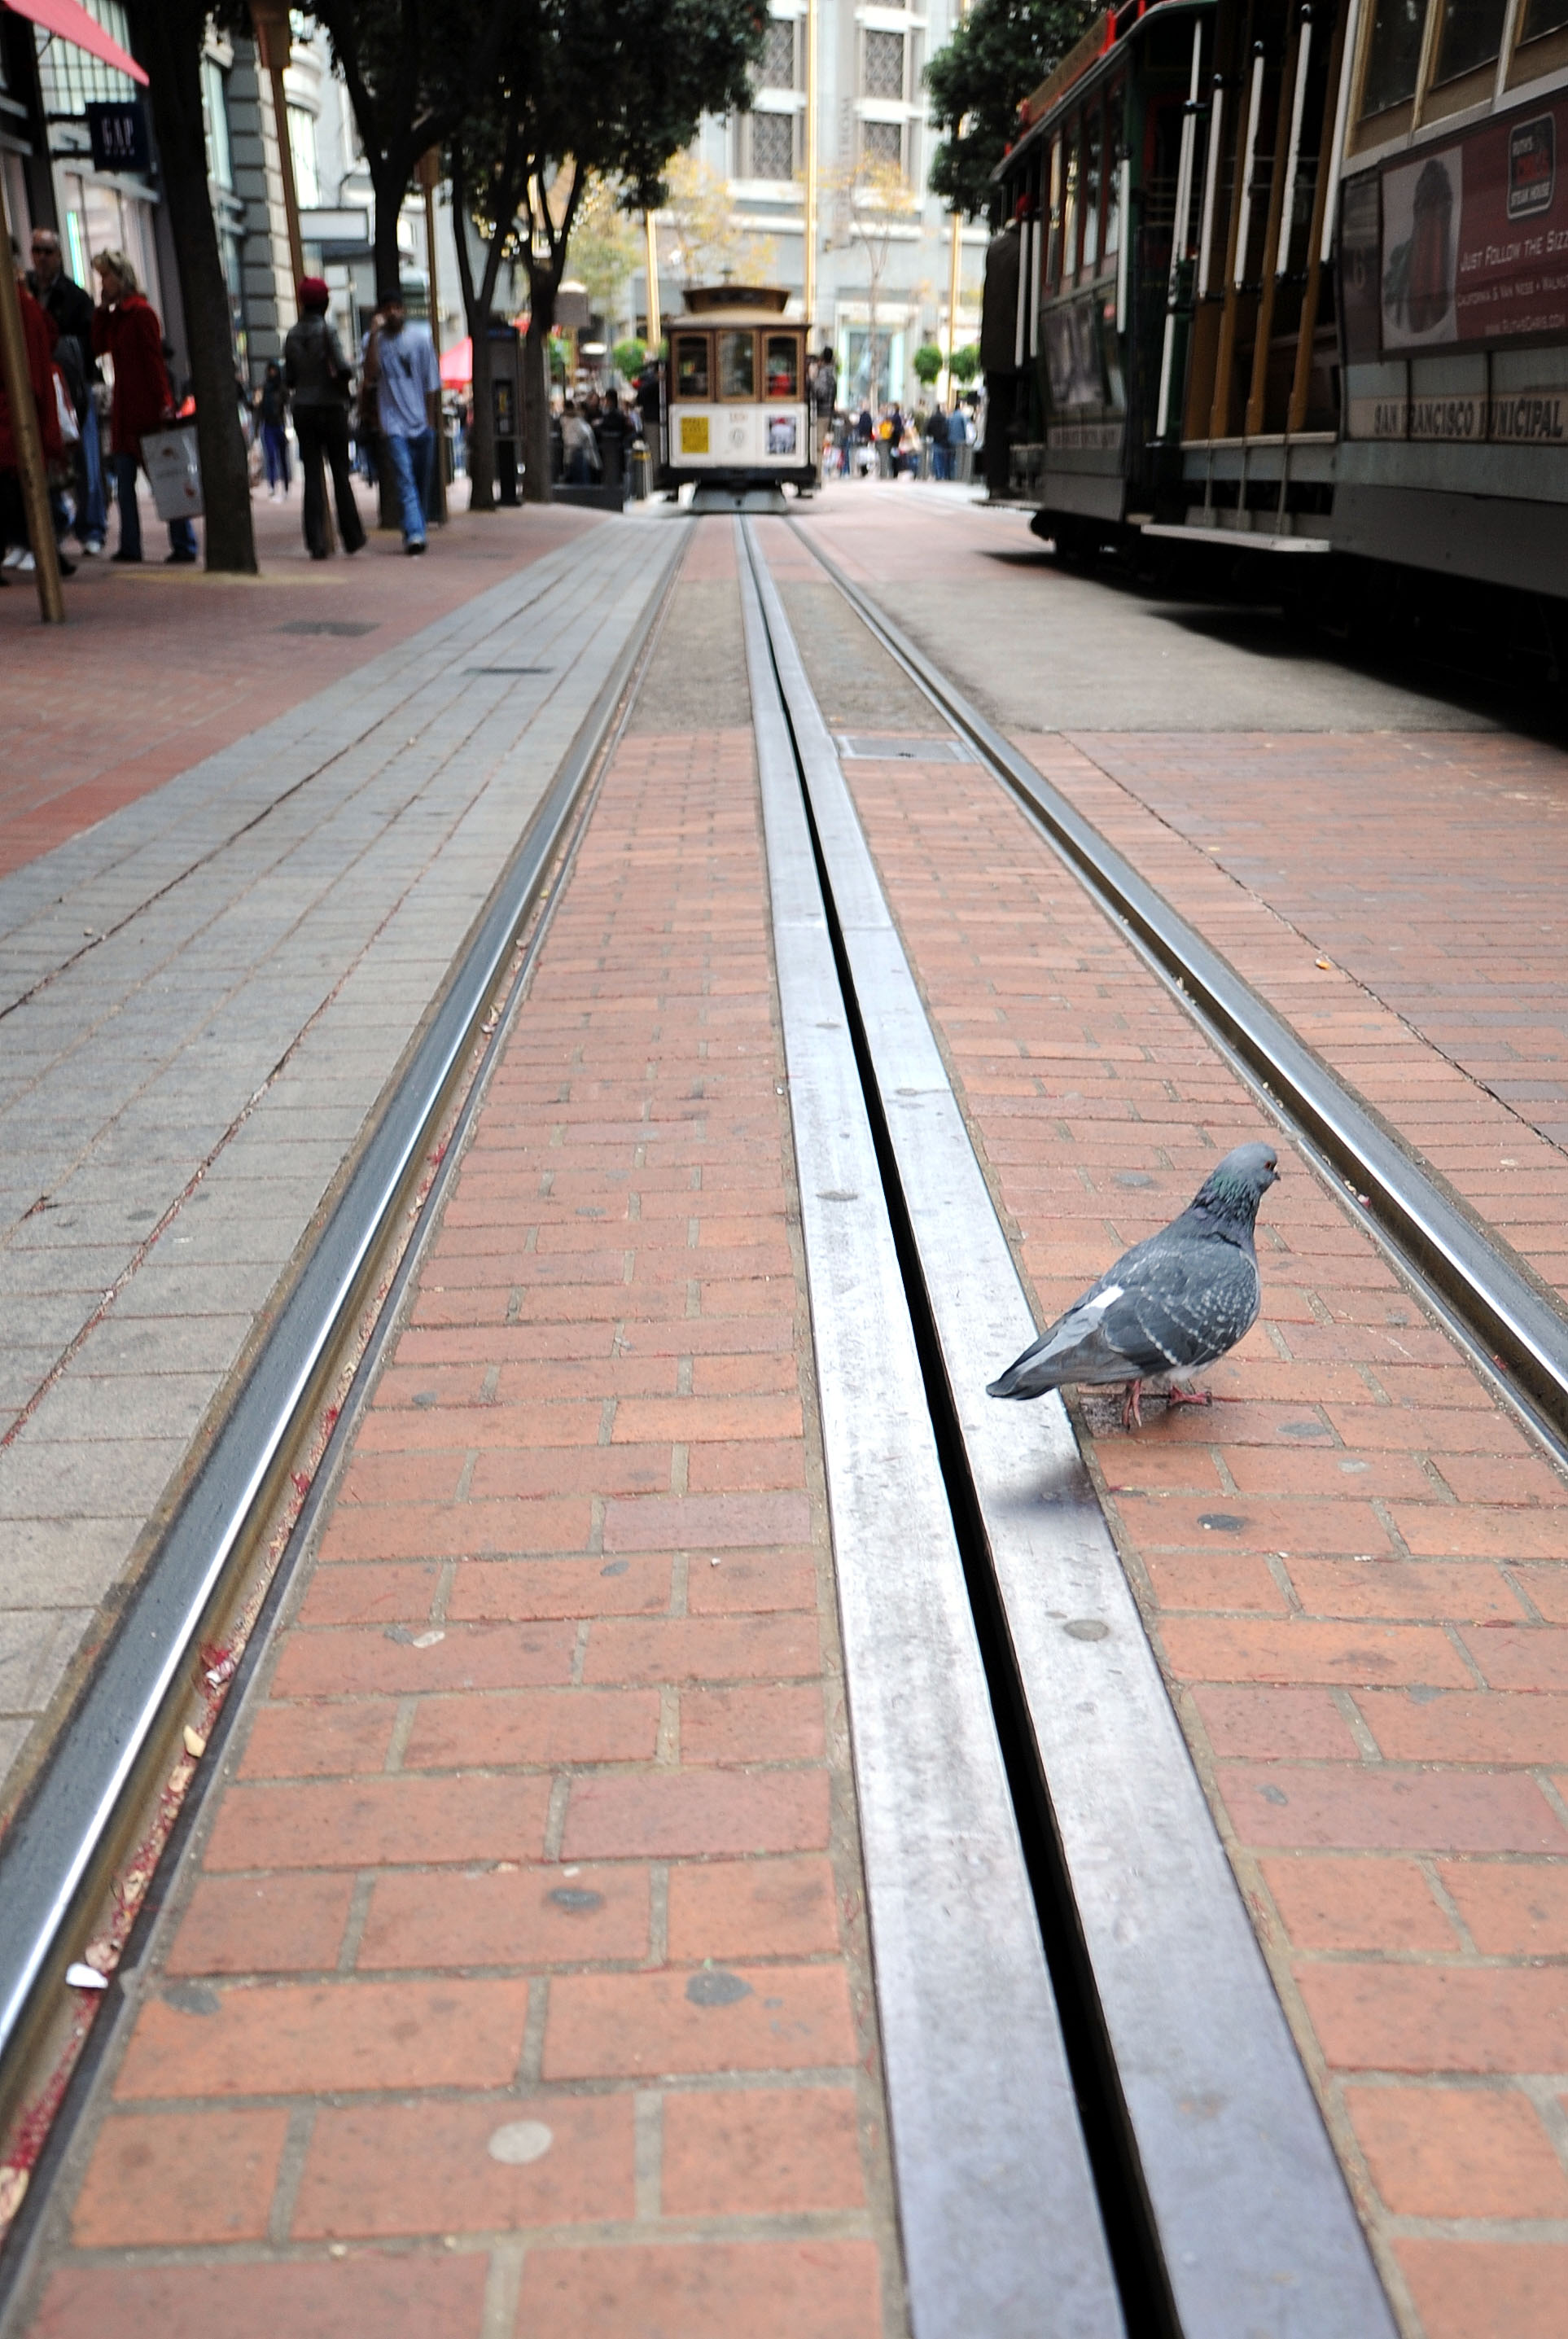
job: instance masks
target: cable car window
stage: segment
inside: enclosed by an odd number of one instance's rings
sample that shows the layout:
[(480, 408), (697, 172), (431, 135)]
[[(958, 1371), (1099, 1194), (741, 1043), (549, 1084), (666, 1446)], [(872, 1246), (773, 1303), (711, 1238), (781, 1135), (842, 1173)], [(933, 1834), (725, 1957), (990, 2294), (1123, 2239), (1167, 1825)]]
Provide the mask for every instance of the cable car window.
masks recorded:
[(1097, 105), (1087, 118), (1084, 150), (1082, 265), (1085, 270), (1092, 269), (1100, 257), (1102, 127), (1102, 115)]
[(1062, 250), (1062, 281), (1069, 283), (1076, 269), (1080, 173), (1078, 125), (1075, 122), (1066, 133), (1066, 183)]
[(755, 396), (754, 338), (750, 330), (720, 331), (717, 336), (718, 395), (723, 400), (747, 400)]
[(1106, 189), (1106, 211), (1103, 245), (1104, 256), (1108, 262), (1119, 253), (1122, 232), (1121, 206), (1122, 183), (1119, 164), (1118, 128), (1124, 112), (1124, 87), (1119, 84), (1109, 93), (1106, 112), (1107, 133), (1105, 163)]
[(1062, 141), (1060, 133), (1053, 142), (1051, 151), (1050, 185), (1050, 218), (1045, 275), (1047, 291), (1054, 291), (1060, 284), (1062, 239)]
[(676, 338), (676, 394), (677, 400), (705, 401), (709, 397), (709, 367), (707, 337), (704, 335), (685, 335)]
[(1526, 0), (1520, 39), (1522, 44), (1568, 26), (1568, 0)]
[(1368, 48), (1362, 99), (1363, 114), (1375, 114), (1413, 98), (1416, 85), (1423, 36), (1425, 0), (1377, 0)]
[(1442, 7), (1434, 82), (1443, 84), (1496, 59), (1500, 49), (1505, 10), (1505, 0), (1445, 0)]
[(768, 335), (765, 345), (765, 394), (770, 399), (796, 399), (799, 395), (799, 346), (794, 335)]

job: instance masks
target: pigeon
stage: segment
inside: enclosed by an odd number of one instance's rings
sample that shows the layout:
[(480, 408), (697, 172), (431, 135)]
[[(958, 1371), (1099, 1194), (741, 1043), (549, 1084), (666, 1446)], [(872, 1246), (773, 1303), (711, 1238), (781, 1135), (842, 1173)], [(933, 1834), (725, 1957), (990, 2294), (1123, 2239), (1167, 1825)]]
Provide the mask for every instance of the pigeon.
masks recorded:
[(1188, 1209), (1162, 1230), (1133, 1247), (988, 1387), (988, 1396), (1029, 1400), (1063, 1385), (1124, 1385), (1123, 1427), (1142, 1427), (1141, 1397), (1146, 1382), (1165, 1390), (1169, 1406), (1211, 1403), (1211, 1396), (1175, 1387), (1173, 1381), (1218, 1359), (1240, 1341), (1258, 1316), (1261, 1290), (1253, 1237), (1261, 1195), (1278, 1179), (1277, 1150), (1266, 1142), (1252, 1142), (1235, 1149), (1217, 1165)]

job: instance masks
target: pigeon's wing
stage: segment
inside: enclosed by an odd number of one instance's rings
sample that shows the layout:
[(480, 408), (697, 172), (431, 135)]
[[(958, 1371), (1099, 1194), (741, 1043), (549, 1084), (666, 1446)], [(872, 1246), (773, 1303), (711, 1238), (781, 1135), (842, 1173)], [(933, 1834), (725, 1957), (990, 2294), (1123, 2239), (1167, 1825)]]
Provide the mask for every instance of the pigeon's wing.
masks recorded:
[(1029, 1398), (1067, 1383), (1095, 1385), (1195, 1369), (1225, 1353), (1241, 1338), (1257, 1316), (1261, 1291), (1255, 1261), (1234, 1245), (1182, 1233), (1179, 1222), (1129, 1250), (1112, 1269), (1070, 1308), (987, 1391), (993, 1396)]
[(1178, 1224), (1130, 1254), (1120, 1296), (1102, 1310), (1103, 1338), (1128, 1362), (1130, 1377), (1197, 1369), (1228, 1352), (1242, 1338), (1257, 1316), (1261, 1295), (1258, 1270), (1251, 1254), (1228, 1240), (1194, 1238)]

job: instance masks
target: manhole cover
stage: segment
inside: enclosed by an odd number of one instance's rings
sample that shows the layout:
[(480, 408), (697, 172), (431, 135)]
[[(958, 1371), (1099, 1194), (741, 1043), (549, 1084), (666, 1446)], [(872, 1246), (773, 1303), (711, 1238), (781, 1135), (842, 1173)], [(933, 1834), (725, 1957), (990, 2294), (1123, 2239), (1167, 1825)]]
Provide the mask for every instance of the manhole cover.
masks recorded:
[(929, 737), (902, 735), (836, 735), (835, 743), (842, 758), (954, 763), (972, 760), (963, 743), (952, 735)]
[(275, 629), (287, 635), (350, 638), (362, 637), (379, 628), (379, 621), (321, 620), (297, 619), (283, 624)]

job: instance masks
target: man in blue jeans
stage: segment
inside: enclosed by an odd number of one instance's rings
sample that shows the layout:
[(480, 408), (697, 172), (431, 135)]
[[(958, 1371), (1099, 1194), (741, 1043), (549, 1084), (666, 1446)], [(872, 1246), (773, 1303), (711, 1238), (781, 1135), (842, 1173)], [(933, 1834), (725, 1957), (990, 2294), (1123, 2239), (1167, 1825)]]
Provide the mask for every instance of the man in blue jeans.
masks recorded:
[(439, 396), (439, 368), (431, 335), (424, 322), (408, 321), (401, 290), (395, 287), (380, 295), (377, 398), (379, 425), (399, 492), (406, 555), (422, 555), (426, 548), (425, 511), (435, 446), (435, 419)]

